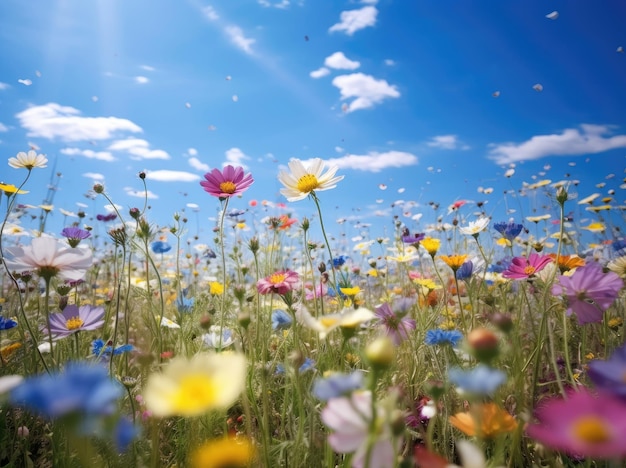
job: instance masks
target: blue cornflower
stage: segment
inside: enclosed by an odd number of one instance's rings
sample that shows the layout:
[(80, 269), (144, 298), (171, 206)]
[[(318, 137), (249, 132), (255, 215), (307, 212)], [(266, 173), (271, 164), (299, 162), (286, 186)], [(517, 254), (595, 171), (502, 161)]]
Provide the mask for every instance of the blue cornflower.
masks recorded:
[(172, 249), (171, 245), (166, 242), (160, 241), (156, 241), (151, 244), (151, 248), (154, 253), (158, 254), (162, 254), (167, 252), (171, 250)]
[(0, 316), (0, 330), (7, 330), (13, 328), (17, 326), (17, 322), (11, 318), (7, 318)]
[(118, 453), (125, 453), (130, 443), (140, 434), (140, 429), (138, 426), (134, 425), (132, 421), (126, 417), (122, 417), (117, 422), (113, 430), (113, 441)]
[(512, 259), (512, 258), (507, 256), (502, 259), (490, 264), (487, 269), (487, 271), (495, 273), (501, 273), (506, 270), (507, 270), (511, 263)]
[(589, 377), (596, 387), (609, 392), (623, 399), (626, 399), (626, 381), (623, 379), (626, 374), (626, 344), (615, 350), (608, 360), (593, 360), (588, 363), (588, 373)]
[(92, 342), (92, 353), (95, 357), (99, 357), (103, 359), (111, 357), (111, 354), (115, 355), (119, 355), (128, 352), (133, 351), (134, 349), (133, 345), (128, 344), (117, 347), (113, 349), (112, 346), (105, 346), (105, 342), (101, 339), (97, 339)]
[(316, 380), (313, 386), (312, 393), (316, 398), (322, 401), (327, 401), (333, 398), (339, 397), (350, 393), (353, 391), (363, 388), (364, 380), (364, 374), (360, 371), (356, 371), (349, 374), (341, 373), (334, 373), (324, 378), (320, 378)]
[(500, 233), (506, 240), (512, 241), (520, 234), (523, 228), (522, 224), (511, 222), (498, 222), (493, 225), (494, 229)]
[(618, 239), (613, 242), (612, 245), (613, 248), (616, 253), (621, 256), (622, 255), (626, 255), (626, 239)]
[(471, 278), (473, 271), (473, 265), (472, 261), (468, 260), (468, 261), (464, 262), (460, 268), (456, 271), (456, 278), (459, 280), (465, 280)]
[(450, 382), (456, 386), (459, 392), (471, 394), (475, 396), (491, 396), (506, 380), (506, 374), (500, 370), (494, 369), (482, 364), (481, 364), (470, 370), (463, 370), (459, 368), (453, 368), (449, 370), (448, 375)]
[[(303, 373), (310, 370), (314, 370), (315, 368), (315, 361), (312, 359), (307, 357), (304, 362), (300, 367), (298, 371), (300, 372), (298, 373)], [(275, 374), (277, 375), (281, 375), (285, 373), (285, 367), (280, 363), (279, 362), (276, 366)]]
[(277, 309), (272, 312), (271, 318), (272, 324), (272, 330), (282, 330), (289, 329), (292, 324), (292, 319), (290, 315), (283, 310)]
[(333, 266), (334, 268), (338, 268), (344, 265), (346, 261), (349, 257), (342, 255), (338, 256), (333, 258)]
[(64, 370), (58, 373), (37, 375), (26, 379), (10, 393), (10, 402), (14, 405), (19, 405), (50, 419), (62, 418), (69, 415), (78, 415), (82, 423), (89, 427), (89, 420), (97, 416), (104, 416), (111, 415), (116, 407), (116, 402), (124, 393), (122, 386), (117, 382), (111, 379), (106, 368), (100, 365), (90, 365), (84, 362), (75, 362), (68, 364)]
[(426, 334), (425, 343), (428, 345), (444, 345), (449, 344), (456, 348), (457, 343), (463, 338), (463, 334), (457, 330), (451, 330), (433, 329), (427, 331)]
[(177, 308), (179, 313), (189, 313), (192, 311), (193, 307), (195, 301), (194, 298), (186, 298), (183, 293), (176, 301)]

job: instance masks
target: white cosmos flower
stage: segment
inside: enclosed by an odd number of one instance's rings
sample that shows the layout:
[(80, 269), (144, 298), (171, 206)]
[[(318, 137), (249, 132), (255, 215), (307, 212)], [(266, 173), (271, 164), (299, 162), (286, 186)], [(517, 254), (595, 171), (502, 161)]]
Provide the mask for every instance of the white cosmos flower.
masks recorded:
[(37, 154), (34, 150), (31, 150), (27, 153), (23, 152), (19, 152), (15, 157), (9, 158), (8, 163), (11, 167), (20, 169), (21, 168), (25, 168), (29, 170), (29, 171), (36, 167), (37, 168), (46, 168), (48, 160), (45, 156), (41, 154)]
[(488, 217), (481, 217), (474, 221), (469, 223), (468, 226), (459, 228), (460, 232), (466, 235), (470, 235), (475, 236), (477, 235), (487, 227), (490, 221)]
[(332, 166), (323, 174), (325, 166), (324, 161), (319, 158), (314, 158), (307, 168), (300, 159), (292, 159), (288, 164), (290, 172), (280, 171), (278, 178), (281, 183), (286, 187), (279, 191), (291, 202), (303, 199), (312, 192), (327, 190), (335, 188), (337, 183), (342, 180), (345, 176), (335, 176), (339, 166)]
[(91, 249), (82, 247), (70, 248), (66, 242), (50, 237), (38, 237), (33, 239), (29, 246), (7, 248), (5, 262), (9, 271), (19, 273), (28, 271), (35, 272), (41, 277), (48, 279), (56, 275), (65, 280), (75, 281), (83, 279), (88, 269), (92, 266), (93, 258)]

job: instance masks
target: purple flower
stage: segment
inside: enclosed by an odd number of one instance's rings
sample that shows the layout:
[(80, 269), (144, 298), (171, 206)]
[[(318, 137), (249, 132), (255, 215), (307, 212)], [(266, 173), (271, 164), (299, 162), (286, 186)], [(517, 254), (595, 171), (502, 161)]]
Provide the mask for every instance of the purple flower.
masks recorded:
[(411, 235), (408, 231), (408, 230), (403, 234), (402, 238), (402, 242), (406, 244), (409, 244), (417, 248), (421, 240), (425, 239), (425, 234), (423, 233), (419, 233)]
[(588, 363), (588, 373), (589, 377), (598, 389), (607, 391), (623, 399), (626, 399), (626, 381), (624, 377), (626, 374), (626, 344), (617, 348), (608, 360), (593, 360)]
[(459, 280), (465, 280), (471, 278), (473, 271), (473, 262), (470, 260), (466, 260), (456, 272), (456, 278)]
[(56, 313), (50, 314), (49, 325), (50, 331), (55, 339), (63, 338), (79, 331), (90, 330), (94, 330), (100, 327), (104, 324), (104, 308), (100, 307), (94, 307), (90, 305), (84, 305), (79, 307), (75, 305), (69, 305), (60, 313)]
[(575, 313), (580, 324), (602, 322), (604, 312), (613, 304), (624, 284), (622, 279), (614, 272), (604, 273), (602, 268), (596, 261), (577, 268), (573, 276), (560, 276), (557, 284), (553, 286), (552, 291), (554, 295), (565, 296), (568, 305), (567, 314)]
[(493, 225), (494, 229), (500, 233), (506, 240), (512, 241), (520, 234), (523, 228), (522, 224), (511, 222), (500, 222)]
[(61, 235), (67, 239), (69, 244), (72, 248), (76, 247), (82, 240), (89, 238), (92, 234), (88, 231), (84, 230), (77, 227), (66, 227), (61, 231)]
[(242, 167), (234, 167), (231, 165), (226, 165), (222, 171), (216, 168), (204, 175), (205, 180), (201, 180), (200, 184), (206, 192), (213, 196), (225, 199), (242, 193), (250, 187), (254, 181), (251, 174), (244, 175), (244, 171)]
[(408, 338), (410, 331), (416, 329), (416, 324), (415, 320), (408, 318), (405, 313), (398, 313), (394, 312), (388, 303), (384, 303), (375, 309), (375, 315), (379, 318), (379, 323), (385, 327), (386, 334), (391, 338), (394, 344), (398, 345)]
[(108, 214), (98, 214), (95, 218), (99, 221), (107, 222), (115, 220), (117, 218), (117, 214), (115, 213), (112, 213)]

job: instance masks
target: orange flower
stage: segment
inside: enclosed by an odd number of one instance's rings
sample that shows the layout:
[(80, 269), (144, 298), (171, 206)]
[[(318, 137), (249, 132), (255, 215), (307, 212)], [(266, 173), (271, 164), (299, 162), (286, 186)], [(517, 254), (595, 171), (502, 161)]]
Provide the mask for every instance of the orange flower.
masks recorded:
[(486, 438), (490, 438), (502, 433), (510, 432), (516, 429), (517, 423), (513, 416), (493, 403), (487, 403), (472, 407), (469, 412), (461, 412), (454, 415), (449, 418), (451, 424), (464, 433), (469, 436), (473, 436), (478, 435)]
[(461, 267), (466, 260), (468, 256), (465, 254), (461, 255), (457, 254), (449, 255), (440, 255), (439, 258), (445, 263), (455, 272)]
[[(561, 273), (562, 274), (578, 267), (585, 265), (585, 260), (581, 258), (576, 255), (561, 255), (558, 259), (558, 267)], [(552, 258), (556, 262), (557, 258), (555, 253), (551, 253), (547, 255)]]

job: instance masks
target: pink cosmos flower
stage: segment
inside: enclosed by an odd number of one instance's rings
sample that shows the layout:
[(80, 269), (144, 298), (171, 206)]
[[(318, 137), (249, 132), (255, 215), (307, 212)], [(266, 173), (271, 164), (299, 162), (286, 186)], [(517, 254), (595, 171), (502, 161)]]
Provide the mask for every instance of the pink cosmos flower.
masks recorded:
[(618, 296), (624, 284), (623, 280), (614, 272), (604, 273), (600, 264), (592, 262), (577, 268), (573, 276), (560, 276), (557, 283), (552, 288), (553, 294), (559, 296), (564, 295), (567, 301), (568, 307), (567, 311), (568, 315), (575, 313), (580, 324), (602, 322), (604, 312), (608, 309)]
[(572, 455), (604, 459), (619, 458), (626, 456), (626, 405), (617, 398), (604, 394), (601, 399), (587, 390), (583, 389), (577, 392), (570, 393), (567, 399), (553, 398), (542, 404), (536, 411), (537, 422), (529, 425), (526, 430), (529, 436), (547, 446), (554, 449), (564, 451)]
[(523, 279), (527, 279), (534, 276), (538, 272), (542, 270), (546, 265), (553, 261), (549, 256), (542, 256), (535, 253), (531, 253), (528, 258), (522, 257), (514, 257), (510, 265), (502, 274), (503, 277), (518, 280)]
[(278, 271), (258, 281), (257, 285), (257, 289), (260, 294), (268, 294), (275, 293), (281, 295), (283, 295), (293, 290), (299, 283), (299, 276), (296, 272), (289, 270)]
[(250, 187), (254, 181), (251, 174), (244, 175), (244, 169), (238, 166), (234, 167), (231, 165), (226, 165), (222, 171), (216, 168), (204, 175), (205, 180), (201, 180), (200, 184), (210, 195), (221, 198), (228, 198), (242, 193)]
[[(372, 417), (371, 391), (362, 392), (354, 392), (351, 396), (333, 398), (329, 400), (326, 407), (322, 410), (321, 419), (334, 432), (328, 436), (328, 442), (335, 451), (341, 453), (354, 453), (352, 460), (352, 467), (357, 468), (365, 466), (366, 460), (370, 425)], [(378, 438), (373, 444), (370, 455), (369, 468), (380, 468), (394, 466), (395, 452), (391, 437), (391, 432), (388, 424), (381, 424)], [(380, 408), (380, 412), (376, 416), (383, 423), (385, 416)]]

